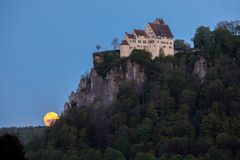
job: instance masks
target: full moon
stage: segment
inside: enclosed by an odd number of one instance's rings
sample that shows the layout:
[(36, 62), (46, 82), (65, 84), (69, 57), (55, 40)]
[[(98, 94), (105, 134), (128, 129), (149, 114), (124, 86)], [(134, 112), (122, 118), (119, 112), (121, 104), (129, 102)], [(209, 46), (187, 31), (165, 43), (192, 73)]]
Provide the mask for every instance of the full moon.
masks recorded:
[(47, 113), (44, 117), (44, 122), (47, 128), (48, 127), (49, 127), (53, 125), (55, 121), (59, 119), (59, 117), (57, 113), (53, 112), (51, 112)]

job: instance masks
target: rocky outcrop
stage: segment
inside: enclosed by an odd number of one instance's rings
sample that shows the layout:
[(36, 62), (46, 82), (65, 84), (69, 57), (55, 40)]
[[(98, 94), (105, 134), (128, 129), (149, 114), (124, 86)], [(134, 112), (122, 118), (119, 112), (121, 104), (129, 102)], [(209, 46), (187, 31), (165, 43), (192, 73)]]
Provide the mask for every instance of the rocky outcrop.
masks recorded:
[(203, 57), (201, 57), (195, 62), (193, 72), (198, 75), (199, 78), (201, 83), (205, 82), (204, 81), (204, 80), (206, 73), (207, 66), (206, 61)]
[(72, 107), (77, 106), (88, 106), (92, 105), (97, 106), (107, 106), (111, 104), (114, 100), (119, 90), (119, 88), (124, 82), (129, 81), (133, 81), (141, 87), (146, 80), (146, 76), (144, 72), (144, 70), (140, 65), (135, 63), (129, 60), (122, 65), (121, 66), (112, 68), (107, 74), (106, 77), (103, 77), (98, 74), (95, 68), (92, 69), (89, 75), (81, 79), (78, 87), (76, 92), (72, 92), (70, 96), (69, 95), (69, 100), (70, 101), (65, 104), (64, 109), (65, 111)]

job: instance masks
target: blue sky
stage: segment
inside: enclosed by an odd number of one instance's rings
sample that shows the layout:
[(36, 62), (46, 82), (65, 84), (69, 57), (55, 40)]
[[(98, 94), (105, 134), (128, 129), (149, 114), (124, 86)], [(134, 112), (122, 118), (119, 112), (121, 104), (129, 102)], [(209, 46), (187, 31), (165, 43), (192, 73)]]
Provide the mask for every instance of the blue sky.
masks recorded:
[(144, 28), (148, 21), (152, 21), (157, 17), (162, 17), (172, 30), (175, 38), (185, 39), (188, 43), (193, 36), (196, 28), (201, 25), (214, 27), (216, 23), (222, 20), (233, 20), (240, 19), (240, 0), (186, 0), (182, 1), (178, 0), (107, 0), (89, 0), (85, 1), (77, 0), (0, 0), (0, 127), (19, 126), (30, 126), (43, 125), (43, 118), (44, 114), (50, 111), (61, 113), (71, 91), (77, 88), (81, 75), (92, 67), (92, 54), (95, 50), (96, 44), (100, 44), (103, 50), (112, 49), (111, 40), (115, 37), (121, 38), (126, 31), (130, 32), (134, 28)]

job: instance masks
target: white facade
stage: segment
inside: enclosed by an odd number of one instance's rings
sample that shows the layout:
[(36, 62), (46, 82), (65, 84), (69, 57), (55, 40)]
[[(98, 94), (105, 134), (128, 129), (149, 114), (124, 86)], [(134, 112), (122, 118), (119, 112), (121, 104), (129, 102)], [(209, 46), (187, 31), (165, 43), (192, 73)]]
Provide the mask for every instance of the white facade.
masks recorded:
[(174, 54), (174, 50), (173, 43), (174, 43), (173, 36), (170, 29), (169, 29), (168, 25), (166, 25), (162, 19), (157, 18), (154, 23), (148, 23), (145, 29), (146, 30), (134, 30), (132, 34), (126, 33), (122, 42), (119, 46), (120, 50), (120, 55), (121, 57), (125, 57), (129, 56), (132, 52), (133, 49), (141, 49), (151, 53), (152, 54), (152, 58), (158, 57), (160, 53), (160, 49), (164, 51), (164, 55), (172, 55)]

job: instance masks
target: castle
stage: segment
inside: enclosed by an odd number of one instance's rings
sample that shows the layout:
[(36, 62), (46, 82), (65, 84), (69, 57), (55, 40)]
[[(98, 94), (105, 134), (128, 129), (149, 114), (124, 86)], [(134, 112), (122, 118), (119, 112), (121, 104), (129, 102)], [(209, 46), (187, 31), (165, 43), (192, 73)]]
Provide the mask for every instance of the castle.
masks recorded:
[(157, 57), (160, 53), (164, 53), (164, 55), (172, 55), (174, 54), (174, 50), (173, 43), (174, 45), (173, 35), (168, 25), (164, 23), (163, 19), (156, 18), (156, 20), (152, 23), (148, 23), (145, 29), (146, 30), (139, 30), (135, 29), (132, 33), (127, 33), (126, 31), (124, 38), (119, 46), (120, 52), (120, 56), (123, 57), (127, 57), (131, 54), (134, 49), (139, 49), (147, 51), (151, 53), (153, 58)]

